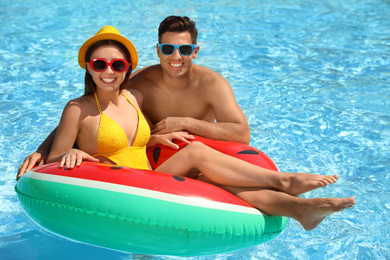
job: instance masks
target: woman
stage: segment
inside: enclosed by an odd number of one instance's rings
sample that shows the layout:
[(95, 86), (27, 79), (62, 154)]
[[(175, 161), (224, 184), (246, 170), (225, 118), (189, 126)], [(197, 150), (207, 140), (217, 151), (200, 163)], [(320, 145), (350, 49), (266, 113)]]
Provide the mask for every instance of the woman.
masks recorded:
[[(342, 199), (305, 199), (294, 197), (300, 194), (316, 188), (323, 187), (336, 182), (338, 175), (326, 176), (303, 173), (287, 173), (271, 171), (223, 154), (198, 142), (189, 143), (187, 139), (193, 139), (191, 135), (181, 132), (164, 135), (154, 135), (150, 138), (150, 130), (147, 122), (140, 111), (142, 100), (141, 94), (134, 90), (123, 90), (132, 71), (137, 65), (137, 53), (132, 43), (111, 26), (106, 26), (84, 43), (79, 52), (79, 65), (86, 70), (85, 83), (85, 95), (69, 102), (64, 110), (51, 151), (48, 157), (48, 162), (60, 161), (60, 167), (72, 168), (80, 165), (82, 160), (87, 160), (121, 165), (139, 169), (151, 169), (146, 154), (146, 145), (152, 146), (159, 143), (170, 144), (173, 139), (180, 139), (190, 144), (173, 156), (156, 169), (156, 171), (196, 178), (191, 172), (196, 169), (212, 182), (238, 194), (245, 198), (245, 191), (254, 189), (269, 190), (267, 198), (261, 198), (247, 202), (270, 215), (283, 215), (297, 219), (306, 230), (314, 229), (326, 216), (338, 211), (351, 207), (355, 202), (353, 197)], [(76, 140), (79, 149), (71, 149)], [(175, 163), (180, 160), (180, 164)]]

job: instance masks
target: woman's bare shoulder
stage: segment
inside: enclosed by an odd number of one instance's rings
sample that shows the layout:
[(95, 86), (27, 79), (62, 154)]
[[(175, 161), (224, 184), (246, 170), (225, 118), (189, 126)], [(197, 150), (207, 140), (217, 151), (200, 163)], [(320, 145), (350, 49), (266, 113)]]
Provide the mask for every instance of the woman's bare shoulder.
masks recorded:
[(141, 105), (143, 100), (143, 96), (141, 92), (135, 89), (125, 89), (121, 91), (128, 97), (128, 98), (134, 102), (135, 101), (140, 107)]
[(89, 95), (85, 96), (81, 96), (77, 98), (70, 100), (66, 105), (64, 109), (64, 112), (73, 113), (80, 113), (83, 111), (90, 111), (91, 108), (96, 107), (96, 103), (95, 99), (93, 95)]

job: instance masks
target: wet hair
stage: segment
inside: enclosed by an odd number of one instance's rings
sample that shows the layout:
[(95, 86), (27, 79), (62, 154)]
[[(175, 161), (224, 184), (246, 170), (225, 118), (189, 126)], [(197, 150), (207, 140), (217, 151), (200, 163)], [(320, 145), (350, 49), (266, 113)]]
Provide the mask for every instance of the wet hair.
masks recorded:
[[(113, 40), (102, 40), (93, 44), (87, 51), (85, 57), (85, 61), (88, 62), (91, 60), (91, 56), (94, 51), (100, 47), (105, 46), (115, 46), (119, 48), (124, 54), (127, 61), (129, 61), (129, 67), (124, 80), (120, 86), (120, 90), (122, 90), (126, 85), (130, 77), (132, 71), (132, 67), (130, 63), (131, 59), (130, 54), (127, 48), (121, 43), (117, 41)], [(85, 80), (85, 88), (84, 95), (88, 95), (93, 94), (96, 90), (96, 84), (93, 80), (92, 75), (86, 69)]]
[(182, 16), (170, 16), (166, 18), (160, 23), (158, 35), (159, 39), (158, 39), (160, 44), (161, 43), (161, 39), (163, 34), (166, 32), (189, 32), (191, 36), (191, 40), (192, 44), (196, 44), (197, 42), (197, 38), (198, 32), (196, 28), (196, 23), (185, 16), (181, 17)]

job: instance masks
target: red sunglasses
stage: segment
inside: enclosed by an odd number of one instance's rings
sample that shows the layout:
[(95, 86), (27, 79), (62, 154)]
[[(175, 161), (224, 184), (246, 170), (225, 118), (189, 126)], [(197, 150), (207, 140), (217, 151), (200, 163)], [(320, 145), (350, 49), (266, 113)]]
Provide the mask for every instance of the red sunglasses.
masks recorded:
[(129, 65), (128, 61), (127, 61), (124, 59), (114, 59), (113, 61), (109, 62), (102, 58), (95, 58), (88, 62), (92, 70), (96, 72), (104, 72), (107, 68), (109, 65), (112, 69), (112, 70), (118, 73), (122, 73), (122, 72), (126, 71)]

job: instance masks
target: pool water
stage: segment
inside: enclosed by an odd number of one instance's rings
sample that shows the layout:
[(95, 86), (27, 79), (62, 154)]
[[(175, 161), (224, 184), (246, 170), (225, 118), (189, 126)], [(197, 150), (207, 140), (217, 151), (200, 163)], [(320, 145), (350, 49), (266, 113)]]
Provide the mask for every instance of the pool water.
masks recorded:
[(282, 170), (340, 175), (339, 183), (307, 193), (304, 197), (344, 197), (355, 196), (357, 203), (353, 208), (330, 216), (315, 231), (305, 232), (294, 219), (289, 222), (285, 231), (278, 237), (264, 244), (234, 252), (189, 259), (390, 259), (390, 253), (390, 0), (338, 0), (318, 1), (302, 0), (194, 1), (185, 2), (174, 0), (164, 2), (155, 0), (137, 1), (51, 1), (15, 1), (0, 4), (0, 148), (0, 259), (183, 259), (179, 257), (126, 254), (71, 241), (51, 234), (33, 223), (25, 214), (14, 191), (15, 177), (18, 167), (26, 156), (32, 153), (58, 123), (63, 108), (67, 101), (82, 94), (84, 71), (78, 67), (77, 56), (80, 45), (104, 25), (112, 25), (133, 41), (139, 53), (139, 67), (155, 64), (158, 60), (155, 50), (158, 24), (168, 15), (187, 15), (198, 23), (200, 52), (195, 63), (211, 68), (226, 77), (232, 86), (238, 101), (248, 119), (251, 131), (251, 144), (267, 153)]

